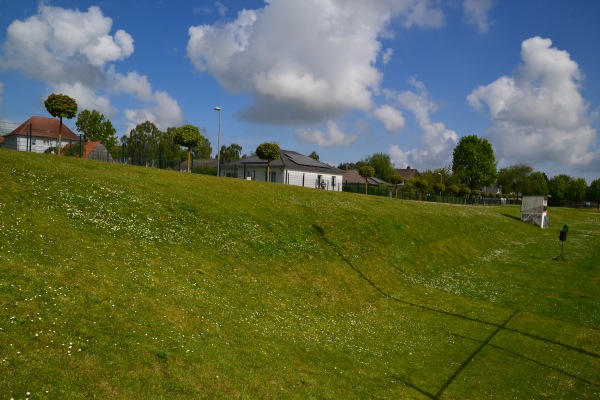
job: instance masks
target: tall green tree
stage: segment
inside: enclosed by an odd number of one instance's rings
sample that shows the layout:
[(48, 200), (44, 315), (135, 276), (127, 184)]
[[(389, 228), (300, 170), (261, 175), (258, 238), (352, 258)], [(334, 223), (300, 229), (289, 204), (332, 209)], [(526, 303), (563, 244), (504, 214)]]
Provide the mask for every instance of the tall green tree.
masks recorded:
[(368, 194), (368, 179), (374, 176), (375, 176), (375, 170), (372, 166), (368, 165), (364, 165), (358, 168), (359, 175), (365, 179), (365, 194)]
[(573, 179), (567, 184), (566, 193), (566, 198), (571, 201), (578, 202), (582, 202), (586, 197), (588, 189), (587, 183), (585, 179), (581, 178)]
[(187, 148), (187, 172), (190, 173), (191, 171), (191, 149), (200, 145), (202, 138), (199, 128), (193, 125), (188, 124), (180, 127), (176, 129), (174, 135), (174, 139), (175, 143)]
[(145, 121), (131, 130), (128, 138), (125, 138), (125, 143), (127, 147), (127, 153), (132, 159), (133, 163), (139, 165), (151, 159), (158, 159), (158, 145), (161, 132), (155, 124), (149, 121)]
[(375, 172), (374, 176), (385, 181), (389, 182), (392, 176), (396, 175), (396, 171), (389, 155), (384, 153), (374, 153), (360, 161), (359, 164), (364, 165), (368, 165), (374, 168)]
[(221, 148), (221, 155), (223, 162), (230, 162), (239, 160), (241, 157), (242, 146), (238, 145), (239, 144), (232, 143), (232, 144), (228, 146), (224, 146), (224, 144)]
[(96, 110), (92, 110), (92, 111), (85, 109), (78, 114), (76, 124), (77, 130), (83, 134), (86, 141), (100, 141), (110, 150), (117, 144), (117, 140), (115, 136), (116, 130), (113, 126), (110, 120), (106, 119), (103, 114)]
[(211, 143), (206, 136), (204, 129), (201, 132), (202, 138), (201, 143), (196, 147), (193, 150), (194, 157), (200, 159), (210, 159), (212, 155), (212, 148)]
[(177, 128), (173, 127), (169, 127), (165, 132), (158, 130), (157, 135), (158, 143), (156, 144), (157, 150), (153, 156), (159, 160), (159, 168), (167, 168), (175, 162), (179, 163), (184, 155), (180, 145), (175, 142), (175, 135)]
[(549, 193), (553, 205), (560, 206), (564, 205), (564, 201), (566, 200), (567, 192), (567, 187), (569, 183), (573, 178), (567, 175), (563, 174), (552, 177), (549, 181), (548, 184)]
[(528, 187), (528, 178), (533, 171), (532, 167), (524, 164), (516, 164), (505, 168), (501, 168), (498, 172), (497, 179), (497, 185), (502, 187), (502, 193), (522, 193), (526, 194)]
[(357, 163), (347, 162), (343, 162), (345, 163), (340, 163), (337, 168), (347, 171), (350, 170), (354, 170), (359, 168), (359, 164), (358, 166)]
[(475, 135), (463, 136), (453, 151), (453, 163), (452, 167), (453, 175), (456, 175), (460, 182), (467, 185), (471, 189), (479, 188), (483, 186), (487, 186), (495, 182), (497, 176), (496, 161), (492, 147), (487, 139), (481, 139)]
[(309, 155), (308, 157), (313, 158), (313, 159), (318, 161), (320, 158), (318, 154), (317, 155), (316, 151), (312, 151)]
[(527, 194), (532, 195), (549, 195), (548, 184), (547, 179), (544, 173), (536, 171), (530, 174), (527, 179), (528, 184), (527, 185)]
[(592, 182), (588, 188), (588, 199), (593, 202), (597, 202), (597, 207), (600, 211), (600, 179), (597, 179), (593, 181)]
[(267, 160), (267, 177), (266, 181), (269, 182), (271, 181), (270, 172), (270, 162), (279, 158), (280, 156), (281, 150), (278, 144), (274, 143), (266, 142), (259, 145), (256, 149), (256, 155), (262, 160)]
[(62, 127), (63, 123), (62, 121), (63, 117), (69, 119), (74, 118), (77, 113), (77, 104), (74, 99), (66, 95), (52, 93), (44, 102), (45, 107), (49, 114), (60, 119), (58, 143), (57, 148), (57, 155), (60, 154), (61, 146)]

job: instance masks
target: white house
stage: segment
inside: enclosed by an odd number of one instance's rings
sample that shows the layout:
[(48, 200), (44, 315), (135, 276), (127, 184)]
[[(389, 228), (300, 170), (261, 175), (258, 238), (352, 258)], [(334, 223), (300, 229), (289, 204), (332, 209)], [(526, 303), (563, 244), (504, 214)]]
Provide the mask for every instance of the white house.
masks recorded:
[[(281, 150), (280, 158), (270, 162), (270, 166), (271, 182), (275, 182), (280, 183), (304, 187), (315, 188), (333, 191), (342, 191), (342, 178), (344, 171), (314, 159), (290, 150)], [(221, 169), (221, 174), (225, 176), (251, 180), (267, 181), (267, 161), (260, 159), (257, 155), (247, 158), (224, 164)]]
[[(15, 150), (24, 151), (29, 151), (39, 153), (43, 153), (50, 148), (58, 146), (59, 127), (60, 121), (56, 118), (33, 116), (7, 135), (3, 136), (4, 141), (2, 147)], [(61, 136), (61, 147), (72, 143), (79, 143), (80, 137), (73, 132), (63, 121)]]

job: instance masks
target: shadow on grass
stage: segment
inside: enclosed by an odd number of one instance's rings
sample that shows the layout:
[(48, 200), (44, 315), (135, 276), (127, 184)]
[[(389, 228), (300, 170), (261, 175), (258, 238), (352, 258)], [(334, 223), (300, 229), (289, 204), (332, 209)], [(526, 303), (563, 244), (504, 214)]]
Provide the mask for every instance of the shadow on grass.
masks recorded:
[[(339, 257), (366, 282), (385, 297), (397, 302), (415, 307), (432, 312), (439, 313), (492, 326), (496, 328), (485, 340), (481, 342), (478, 348), (466, 358), (435, 394), (429, 392), (397, 376), (392, 376), (392, 378), (400, 382), (431, 399), (435, 400), (440, 399), (448, 387), (455, 381), (465, 368), (487, 345), (505, 351), (510, 354), (530, 360), (526, 356), (514, 352), (491, 344), (491, 340), (500, 332), (504, 330), (509, 331), (535, 339), (545, 343), (559, 346), (596, 359), (600, 358), (599, 354), (579, 348), (557, 341), (508, 327), (507, 324), (522, 310), (512, 309), (512, 314), (502, 323), (498, 324), (445, 311), (410, 302), (394, 297), (379, 287), (371, 280), (338, 250), (337, 246), (326, 237), (324, 228), (312, 223), (312, 227)], [(600, 385), (584, 378), (580, 377), (558, 368), (551, 367), (543, 363), (533, 360), (538, 364), (552, 369), (568, 377), (592, 386), (600, 387)], [(507, 217), (521, 221), (519, 218), (506, 214), (501, 214)]]
[(522, 221), (521, 220), (519, 217), (512, 215), (510, 215), (505, 213), (500, 214), (505, 217), (507, 217), (518, 221)]

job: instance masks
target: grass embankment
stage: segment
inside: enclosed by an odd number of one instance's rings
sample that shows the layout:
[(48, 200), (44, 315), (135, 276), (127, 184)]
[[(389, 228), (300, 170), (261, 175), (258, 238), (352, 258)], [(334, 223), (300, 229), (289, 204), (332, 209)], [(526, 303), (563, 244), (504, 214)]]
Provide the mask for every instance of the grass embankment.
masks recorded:
[[(600, 394), (600, 271), (600, 215), (593, 210), (551, 209), (552, 229), (545, 230), (519, 222), (517, 207), (474, 207), (431, 204), (157, 170), (0, 150), (0, 398), (19, 398), (93, 398), (332, 398), (597, 398)], [(557, 234), (564, 223), (571, 227), (562, 262), (551, 260), (561, 252)]]

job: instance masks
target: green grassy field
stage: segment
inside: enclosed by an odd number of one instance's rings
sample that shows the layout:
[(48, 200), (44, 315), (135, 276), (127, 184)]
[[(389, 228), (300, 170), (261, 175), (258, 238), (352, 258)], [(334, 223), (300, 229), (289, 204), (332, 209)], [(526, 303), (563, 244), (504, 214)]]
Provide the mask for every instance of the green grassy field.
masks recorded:
[[(519, 207), (455, 206), (332, 192), (18, 152), (0, 149), (0, 399), (188, 399), (192, 398), (295, 399), (585, 399), (600, 398), (600, 212), (588, 209), (550, 209), (551, 228), (546, 230), (519, 222)], [(557, 234), (565, 223), (571, 227), (561, 262), (552, 259), (562, 252)]]

